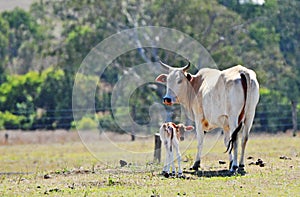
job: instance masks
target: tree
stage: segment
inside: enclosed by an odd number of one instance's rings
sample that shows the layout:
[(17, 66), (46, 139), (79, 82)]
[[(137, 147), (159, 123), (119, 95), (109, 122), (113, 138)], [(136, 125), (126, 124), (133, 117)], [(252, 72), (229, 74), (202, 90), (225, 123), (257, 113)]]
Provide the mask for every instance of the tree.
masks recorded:
[(12, 73), (24, 74), (30, 70), (33, 70), (32, 65), (34, 59), (36, 55), (38, 47), (38, 43), (43, 39), (43, 35), (39, 28), (39, 26), (35, 20), (30, 14), (30, 13), (23, 10), (19, 8), (15, 8), (14, 10), (10, 11), (5, 11), (1, 14), (2, 18), (6, 20), (9, 25), (8, 38), (8, 42), (5, 47), (8, 51), (8, 61), (9, 65), (7, 65)]
[(6, 20), (4, 20), (0, 15), (0, 86), (4, 81), (5, 83), (6, 78), (5, 71), (5, 65), (7, 61), (8, 51), (8, 38), (9, 26)]
[(237, 1), (233, 0), (219, 0), (222, 4), (239, 13), (242, 17), (246, 19), (249, 24), (249, 28), (248, 29), (250, 37), (254, 39), (260, 49), (260, 53), (265, 55), (259, 59), (268, 60), (271, 56), (274, 60), (274, 63), (270, 62), (266, 62), (262, 68), (267, 71), (263, 78), (268, 80), (262, 80), (264, 86), (272, 90), (279, 91), (282, 95), (284, 97), (288, 98), (292, 107), (293, 136), (296, 136), (297, 124), (297, 106), (299, 94), (299, 88), (300, 82), (298, 77), (299, 71), (299, 54), (300, 50), (299, 43), (299, 36), (300, 32), (297, 24), (300, 18), (300, 15), (297, 9), (300, 4), (298, 0), (286, 1), (268, 0), (263, 6), (257, 5), (251, 3), (241, 4)]
[[(262, 88), (269, 90), (268, 98), (260, 100), (265, 103), (278, 101), (287, 103), (287, 97), (292, 106), (294, 117), (296, 117), (296, 110), (299, 94), (298, 66), (299, 60), (299, 31), (297, 27), (299, 1), (293, 0), (287, 2), (274, 0), (268, 0), (262, 5), (247, 3), (242, 4), (237, 0), (190, 0), (186, 1), (174, 0), (165, 1), (161, 0), (138, 1), (98, 0), (79, 0), (59, 1), (43, 0), (35, 3), (31, 6), (30, 13), (18, 8), (12, 11), (6, 11), (0, 14), (0, 85), (12, 80), (7, 75), (8, 71), (24, 75), (29, 71), (36, 70), (43, 79), (38, 89), (38, 96), (32, 101), (35, 110), (40, 108), (46, 111), (38, 121), (43, 125), (49, 124), (51, 128), (58, 127), (68, 128), (72, 118), (58, 122), (48, 117), (72, 117), (72, 90), (74, 82), (75, 74), (84, 58), (95, 45), (109, 36), (122, 30), (144, 26), (160, 26), (177, 29), (189, 35), (200, 42), (209, 52), (221, 70), (236, 64), (242, 64), (255, 70)], [(101, 112), (107, 113), (106, 109), (110, 109), (110, 101), (112, 89), (120, 77), (130, 70), (133, 66), (141, 63), (157, 61), (159, 57), (166, 61), (171, 65), (182, 65), (186, 63), (183, 57), (171, 52), (155, 48), (139, 48), (117, 57), (104, 72), (99, 80), (104, 83), (97, 87), (96, 97), (96, 106)], [(145, 105), (149, 106), (161, 95), (145, 86), (138, 89), (130, 101), (132, 106), (136, 103), (134, 119), (138, 121), (149, 119), (148, 111), (139, 107)], [(132, 34), (131, 42), (140, 43), (142, 36), (147, 37), (147, 31), (142, 35)], [(98, 77), (98, 71), (96, 71), (86, 78), (91, 81)], [(18, 109), (29, 109), (28, 104), (18, 104)], [(16, 94), (12, 100), (25, 96)], [(272, 98), (272, 94), (279, 95), (280, 99)], [(8, 104), (10, 110), (17, 110)], [(51, 66), (51, 71), (46, 69)], [(275, 110), (276, 106), (272, 105)]]
[(300, 50), (300, 30), (298, 26), (298, 22), (300, 19), (300, 14), (298, 10), (300, 5), (300, 1), (296, 0), (292, 0), (288, 1), (279, 1), (281, 2), (277, 12), (277, 20), (274, 21), (276, 26), (276, 30), (280, 35), (280, 49), (284, 57), (286, 64), (292, 67), (292, 71), (288, 73), (282, 84), (282, 88), (286, 90), (282, 93), (290, 99), (292, 108), (293, 126), (293, 136), (296, 136), (297, 126), (297, 106), (299, 99), (300, 93), (299, 89), (300, 85), (300, 81), (299, 77), (300, 71), (299, 64), (300, 66), (300, 56), (299, 58)]

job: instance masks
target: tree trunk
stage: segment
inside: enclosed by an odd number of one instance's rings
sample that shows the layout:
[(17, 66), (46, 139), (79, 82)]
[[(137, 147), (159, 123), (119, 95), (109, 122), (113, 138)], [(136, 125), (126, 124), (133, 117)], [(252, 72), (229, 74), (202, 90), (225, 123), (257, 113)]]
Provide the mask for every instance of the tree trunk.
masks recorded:
[(297, 136), (296, 135), (297, 129), (297, 101), (293, 100), (291, 102), (292, 110), (292, 114), (293, 130), (293, 137)]

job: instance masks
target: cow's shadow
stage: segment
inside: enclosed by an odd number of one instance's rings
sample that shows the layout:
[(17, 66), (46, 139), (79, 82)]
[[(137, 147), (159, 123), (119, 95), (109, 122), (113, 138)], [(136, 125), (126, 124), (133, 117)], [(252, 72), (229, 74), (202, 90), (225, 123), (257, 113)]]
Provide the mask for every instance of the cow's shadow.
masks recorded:
[(199, 170), (197, 171), (184, 171), (184, 174), (189, 174), (194, 175), (200, 177), (208, 177), (206, 178), (215, 177), (222, 177), (239, 176), (243, 176), (247, 173), (243, 170), (240, 170), (235, 172), (231, 172), (228, 170), (209, 170), (207, 171), (203, 170)]

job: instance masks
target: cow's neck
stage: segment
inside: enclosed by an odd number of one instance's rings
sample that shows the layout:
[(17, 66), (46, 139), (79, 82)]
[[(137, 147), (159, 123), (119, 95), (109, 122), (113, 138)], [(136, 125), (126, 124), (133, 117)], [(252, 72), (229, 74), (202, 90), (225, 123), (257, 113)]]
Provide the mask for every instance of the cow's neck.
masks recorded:
[(202, 77), (199, 75), (194, 75), (188, 85), (186, 89), (186, 94), (184, 94), (184, 98), (181, 99), (181, 103), (187, 111), (187, 115), (188, 115), (190, 119), (194, 120), (194, 114), (197, 113), (202, 110), (202, 102), (201, 95), (199, 95), (199, 89), (203, 81)]
[(198, 93), (199, 91), (200, 86), (202, 85), (203, 81), (202, 75), (196, 75), (192, 76), (192, 78), (191, 82), (190, 82), (192, 87), (193, 87), (195, 93)]

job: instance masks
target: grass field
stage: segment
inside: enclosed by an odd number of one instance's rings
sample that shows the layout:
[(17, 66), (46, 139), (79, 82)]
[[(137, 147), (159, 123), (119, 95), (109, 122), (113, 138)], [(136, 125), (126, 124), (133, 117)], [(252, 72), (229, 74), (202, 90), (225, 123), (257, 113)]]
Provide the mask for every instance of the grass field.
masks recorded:
[[(129, 142), (130, 136), (115, 137), (110, 142), (104, 137), (92, 132), (86, 134), (91, 140), (84, 140), (84, 145), (76, 132), (55, 131), (57, 132), (9, 132), (9, 140), (4, 143), (4, 132), (0, 132), (0, 196), (41, 196), (45, 195), (52, 196), (300, 196), (300, 137), (291, 137), (291, 133), (272, 135), (251, 135), (246, 152), (246, 169), (247, 173), (243, 176), (239, 175), (227, 176), (224, 170), (228, 168), (227, 155), (223, 153), (225, 148), (221, 137), (202, 159), (202, 170), (197, 174), (185, 173), (187, 179), (171, 178), (166, 178), (160, 175), (162, 164), (156, 164), (152, 163), (154, 142), (153, 138), (138, 139), (134, 142)], [(191, 144), (181, 144), (183, 148), (183, 167), (187, 169), (192, 164), (195, 153), (195, 142), (190, 140)], [(119, 162), (120, 158), (125, 160), (132, 165), (121, 167)], [(254, 164), (259, 159), (264, 160), (264, 168)], [(227, 164), (219, 164), (219, 160), (224, 160)]]

